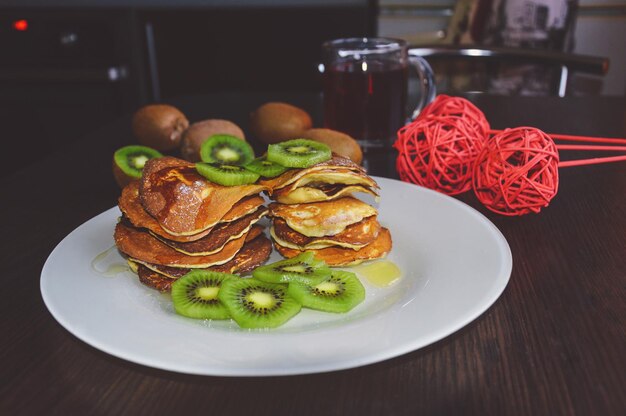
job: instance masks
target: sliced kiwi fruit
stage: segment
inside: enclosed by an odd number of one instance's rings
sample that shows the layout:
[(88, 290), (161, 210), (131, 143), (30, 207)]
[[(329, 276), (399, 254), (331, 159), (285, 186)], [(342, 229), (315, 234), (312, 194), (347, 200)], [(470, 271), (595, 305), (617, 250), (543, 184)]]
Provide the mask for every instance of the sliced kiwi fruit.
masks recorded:
[(305, 168), (321, 162), (328, 161), (331, 157), (331, 150), (328, 145), (308, 139), (294, 139), (287, 141), (269, 145), (267, 153), (267, 159), (286, 167), (297, 168)]
[(229, 312), (219, 299), (218, 295), (224, 282), (230, 279), (239, 279), (237, 276), (228, 274), (204, 270), (193, 270), (175, 281), (171, 286), (171, 294), (174, 307), (177, 313), (187, 317), (201, 319), (226, 319), (230, 318)]
[(365, 289), (354, 273), (334, 270), (328, 279), (316, 284), (308, 284), (296, 281), (289, 283), (288, 289), (288, 293), (301, 303), (303, 307), (329, 312), (341, 313), (349, 311), (364, 300), (365, 296)]
[(229, 279), (224, 281), (218, 295), (219, 299), (226, 307), (231, 317), (241, 328), (273, 328), (281, 325), (297, 314), (301, 310), (301, 305), (287, 293), (286, 285), (267, 283), (253, 278), (239, 279)]
[(181, 142), (180, 150), (181, 155), (184, 159), (192, 162), (196, 162), (200, 161), (200, 151), (202, 143), (211, 137), (218, 134), (230, 135), (245, 141), (245, 135), (241, 128), (234, 123), (228, 120), (216, 119), (209, 119), (197, 122), (190, 125), (184, 133)]
[(253, 277), (262, 281), (273, 283), (286, 283), (296, 281), (312, 284), (316, 284), (330, 277), (331, 271), (324, 261), (315, 259), (314, 253), (309, 251), (301, 254), (295, 257), (258, 267), (253, 272)]
[(259, 174), (250, 171), (240, 166), (215, 163), (196, 163), (196, 169), (199, 173), (210, 181), (225, 186), (233, 186), (249, 184), (256, 182), (259, 178)]
[(141, 178), (143, 167), (148, 160), (159, 157), (163, 157), (161, 153), (154, 149), (149, 147), (138, 145), (129, 145), (116, 150), (113, 157), (113, 172), (116, 180), (122, 188), (132, 180)]
[(358, 142), (350, 136), (344, 133), (335, 130), (323, 128), (313, 128), (302, 133), (301, 137), (309, 139), (326, 144), (330, 147), (332, 152), (350, 159), (357, 164), (361, 164), (363, 157), (363, 152)]
[(260, 176), (268, 178), (272, 178), (280, 175), (288, 170), (288, 168), (273, 162), (267, 160), (266, 156), (264, 156), (253, 160), (253, 161), (244, 166), (245, 168), (251, 171), (259, 174)]
[(254, 152), (250, 144), (234, 136), (220, 134), (209, 137), (206, 141), (202, 143), (200, 151), (200, 157), (203, 162), (210, 163), (216, 163), (232, 165), (244, 165), (252, 161), (254, 157)]

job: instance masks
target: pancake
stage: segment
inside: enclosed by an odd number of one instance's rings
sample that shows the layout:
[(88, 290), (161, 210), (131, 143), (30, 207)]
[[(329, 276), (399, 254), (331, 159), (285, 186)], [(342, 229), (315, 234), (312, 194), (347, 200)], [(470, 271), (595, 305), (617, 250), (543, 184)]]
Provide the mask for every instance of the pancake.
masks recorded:
[(295, 189), (288, 187), (276, 190), (272, 196), (277, 202), (284, 204), (294, 204), (312, 202), (321, 202), (341, 198), (339, 197), (349, 196), (355, 193), (367, 193), (377, 198), (378, 194), (374, 189), (360, 185), (348, 185), (326, 184), (320, 185), (299, 187)]
[(360, 166), (356, 164), (349, 159), (335, 154), (334, 153), (330, 160), (316, 164), (307, 168), (301, 169), (291, 169), (282, 174), (277, 177), (259, 181), (259, 183), (267, 187), (272, 195), (274, 190), (282, 188), (296, 181), (302, 177), (313, 173), (320, 170), (324, 170), (350, 172), (360, 173), (366, 175), (365, 170)]
[(236, 239), (247, 233), (251, 227), (268, 213), (268, 209), (262, 206), (252, 213), (232, 222), (219, 223), (211, 229), (210, 233), (204, 237), (198, 240), (190, 242), (181, 242), (171, 241), (155, 235), (159, 240), (178, 251), (185, 254), (193, 256), (204, 256), (213, 254), (221, 250), (225, 244), (232, 240)]
[(133, 227), (128, 224), (124, 221), (120, 221), (116, 226), (114, 234), (115, 242), (119, 250), (130, 257), (142, 262), (158, 264), (172, 267), (195, 268), (204, 268), (225, 263), (232, 259), (242, 247), (245, 241), (246, 235), (240, 237), (225, 244), (223, 249), (217, 253), (206, 256), (189, 256), (182, 253), (165, 244), (147, 232)]
[[(373, 242), (357, 251), (348, 248), (336, 247), (330, 247), (317, 250), (309, 250), (314, 252), (317, 259), (324, 260), (329, 266), (343, 266), (356, 265), (368, 260), (378, 259), (386, 256), (392, 247), (392, 242), (389, 230), (383, 227), (378, 236)], [(275, 241), (274, 245), (276, 249), (283, 257), (290, 258), (294, 257), (302, 253), (302, 251), (284, 247), (279, 244)]]
[(284, 192), (289, 192), (301, 187), (311, 184), (314, 187), (321, 185), (360, 185), (367, 188), (378, 189), (378, 184), (364, 172), (357, 172), (341, 169), (323, 169), (311, 172), (300, 177), (286, 186), (278, 188)]
[(208, 181), (197, 172), (194, 164), (171, 157), (163, 157), (149, 160), (144, 167), (139, 190), (139, 197), (142, 205), (147, 212), (158, 221), (159, 225), (168, 233), (177, 236), (185, 236), (197, 234), (212, 227), (223, 218), (228, 211), (239, 201), (245, 197), (259, 193), (266, 190), (265, 186), (254, 184), (228, 187), (215, 184)]
[[(272, 245), (268, 238), (261, 234), (256, 238), (246, 243), (233, 259), (228, 262), (218, 266), (214, 266), (205, 270), (209, 270), (234, 274), (244, 274), (249, 272), (266, 262), (270, 255), (272, 250)], [(161, 291), (166, 292), (170, 291), (172, 283), (178, 278), (189, 272), (192, 269), (174, 268), (169, 268), (164, 266), (152, 265), (147, 265), (128, 260), (129, 264), (133, 270), (137, 273), (141, 282), (146, 285)]]
[[(138, 264), (140, 264), (154, 271), (171, 278), (177, 278), (182, 276), (192, 270), (191, 268), (172, 267), (146, 262), (129, 256), (128, 261)], [(247, 245), (258, 237), (266, 238), (263, 232), (263, 227), (259, 226), (253, 226), (248, 234), (246, 235), (244, 245), (240, 251), (235, 256), (235, 257), (228, 262), (221, 265), (210, 266), (210, 269), (226, 267), (237, 258)], [(238, 263), (242, 261), (241, 257), (238, 262)]]
[(375, 240), (379, 233), (380, 229), (380, 225), (377, 220), (377, 216), (371, 216), (355, 224), (350, 225), (343, 231), (333, 236), (317, 237), (308, 237), (291, 229), (283, 219), (277, 218), (274, 220), (270, 232), (273, 239), (279, 244), (284, 247), (305, 251), (312, 249), (319, 249), (334, 246), (338, 246), (358, 250)]
[[(158, 221), (146, 212), (140, 202), (139, 195), (139, 181), (133, 181), (123, 189), (120, 197), (118, 203), (119, 208), (135, 227), (148, 229), (154, 234), (163, 238), (184, 243), (201, 239), (210, 233), (212, 228), (207, 229), (197, 234), (185, 236), (178, 236), (170, 234), (159, 225)], [(264, 200), (261, 196), (255, 195), (244, 198), (235, 204), (223, 217), (219, 222), (231, 222), (250, 214), (264, 204)]]
[(269, 205), (270, 212), (269, 216), (281, 218), (286, 221), (290, 228), (308, 237), (319, 237), (330, 236), (338, 234), (345, 230), (347, 226), (360, 222), (365, 218), (377, 215), (376, 209), (369, 205), (355, 198), (349, 197), (345, 197), (336, 200), (321, 202), (289, 205), (273, 203)]
[(151, 270), (141, 264), (136, 264), (129, 261), (129, 265), (138, 276), (140, 282), (145, 285), (160, 291), (161, 292), (171, 292), (171, 285), (175, 280), (167, 277)]
[(183, 276), (193, 269), (185, 268), (180, 268), (158, 265), (150, 263), (145, 263), (128, 257), (127, 261), (131, 268), (135, 273), (138, 273), (138, 268), (145, 268), (153, 272), (158, 274), (167, 279), (174, 280)]

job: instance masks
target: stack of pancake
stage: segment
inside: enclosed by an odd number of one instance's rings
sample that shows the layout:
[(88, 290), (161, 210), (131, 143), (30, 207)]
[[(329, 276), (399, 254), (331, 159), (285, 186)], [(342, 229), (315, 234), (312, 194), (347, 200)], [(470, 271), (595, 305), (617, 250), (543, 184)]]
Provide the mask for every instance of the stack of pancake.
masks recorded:
[(271, 243), (264, 235), (262, 227), (255, 224), (269, 212), (264, 205), (264, 199), (258, 194), (268, 188), (257, 184), (227, 187), (211, 183), (197, 173), (193, 164), (170, 156), (148, 161), (144, 168), (141, 180), (133, 182), (124, 188), (118, 206), (124, 215), (116, 226), (114, 237), (117, 247), (126, 256), (131, 267), (138, 275), (141, 282), (162, 291), (168, 291), (175, 280), (193, 269), (204, 269), (230, 273), (244, 273), (265, 262), (271, 253)]
[(325, 261), (331, 266), (347, 266), (383, 257), (391, 250), (392, 243), (389, 230), (380, 225), (377, 218), (378, 213), (375, 208), (351, 195), (357, 192), (367, 193), (378, 197), (378, 185), (363, 169), (348, 159), (334, 154), (331, 159), (304, 169), (292, 169), (275, 178), (260, 182), (269, 188), (269, 196), (277, 202), (269, 204), (269, 215), (273, 221), (270, 233), (276, 250), (285, 257), (291, 258), (305, 251), (313, 251), (316, 257)]

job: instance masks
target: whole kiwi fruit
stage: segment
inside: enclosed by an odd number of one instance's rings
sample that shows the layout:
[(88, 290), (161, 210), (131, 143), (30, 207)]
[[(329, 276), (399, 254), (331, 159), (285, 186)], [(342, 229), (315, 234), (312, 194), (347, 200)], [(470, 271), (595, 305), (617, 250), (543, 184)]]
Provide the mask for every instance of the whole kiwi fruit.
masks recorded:
[(196, 162), (200, 161), (200, 150), (203, 143), (210, 137), (216, 135), (229, 135), (240, 139), (245, 140), (245, 135), (241, 128), (231, 121), (220, 119), (208, 119), (191, 124), (188, 129), (184, 132), (181, 145), (181, 156), (185, 159), (191, 162)]
[(350, 159), (357, 164), (361, 164), (363, 157), (362, 149), (361, 148), (357, 141), (347, 134), (335, 130), (324, 128), (313, 128), (302, 133), (301, 137), (323, 143), (329, 146), (333, 152)]
[(151, 104), (140, 108), (133, 116), (132, 123), (132, 130), (139, 143), (145, 146), (151, 147), (160, 151), (169, 151), (178, 148), (182, 138), (183, 133), (189, 125), (189, 122), (184, 114), (179, 110), (171, 105), (161, 104)]
[(286, 140), (300, 137), (302, 133), (312, 127), (312, 121), (311, 117), (305, 110), (286, 103), (278, 102), (270, 102), (259, 106), (250, 116), (250, 127), (253, 134), (260, 140), (268, 144), (272, 144)]

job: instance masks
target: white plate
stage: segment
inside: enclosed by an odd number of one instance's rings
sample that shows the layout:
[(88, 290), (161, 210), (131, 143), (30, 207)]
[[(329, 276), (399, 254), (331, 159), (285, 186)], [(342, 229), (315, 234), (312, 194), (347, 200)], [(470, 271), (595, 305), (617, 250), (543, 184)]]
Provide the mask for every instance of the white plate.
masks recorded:
[[(512, 260), (508, 244), (497, 228), (478, 212), (457, 200), (424, 188), (389, 179), (376, 178), (382, 188), (379, 209), (379, 221), (391, 230), (394, 246), (388, 258), (403, 270), (402, 279), (388, 288), (375, 288), (362, 278), (367, 294), (364, 302), (345, 315), (304, 310), (283, 326), (273, 330), (243, 330), (231, 321), (208, 321), (188, 319), (175, 314), (168, 296), (142, 285), (130, 271), (104, 273), (124, 261), (113, 248), (113, 231), (119, 211), (113, 208), (86, 222), (71, 233), (56, 247), (47, 260), (41, 275), (41, 291), (45, 304), (58, 322), (78, 338), (100, 350), (129, 361), (156, 368), (191, 374), (230, 376), (258, 376), (314, 373), (350, 368), (385, 360), (423, 347), (449, 335), (471, 322), (495, 302), (506, 286), (511, 272)], [(273, 252), (272, 261), (280, 257)]]

